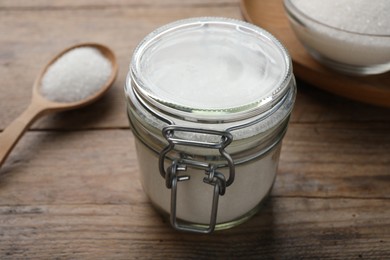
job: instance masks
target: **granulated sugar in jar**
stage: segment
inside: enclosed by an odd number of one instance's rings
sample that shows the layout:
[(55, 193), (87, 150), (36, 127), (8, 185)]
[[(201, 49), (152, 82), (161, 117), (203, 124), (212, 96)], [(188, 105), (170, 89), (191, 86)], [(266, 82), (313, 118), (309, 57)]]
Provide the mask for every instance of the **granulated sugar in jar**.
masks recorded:
[(238, 225), (256, 213), (272, 188), (276, 175), (282, 139), (286, 131), (296, 92), (296, 87), (290, 58), (285, 48), (271, 34), (253, 25), (238, 20), (215, 18), (194, 18), (175, 22), (162, 27), (148, 35), (139, 45), (134, 52), (125, 86), (130, 124), (136, 139), (136, 148), (139, 164), (141, 181), (145, 192), (155, 207), (170, 217), (171, 225), (178, 230), (205, 233)]

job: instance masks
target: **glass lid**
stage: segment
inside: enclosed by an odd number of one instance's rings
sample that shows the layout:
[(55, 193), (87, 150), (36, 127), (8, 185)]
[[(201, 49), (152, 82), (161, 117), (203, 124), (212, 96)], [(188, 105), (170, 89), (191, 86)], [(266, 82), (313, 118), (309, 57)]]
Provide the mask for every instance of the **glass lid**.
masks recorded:
[(188, 112), (200, 116), (216, 117), (225, 115), (230, 116), (240, 116), (269, 107), (286, 92), (291, 78), (291, 64), (290, 59), (284, 47), (269, 33), (253, 25), (241, 21), (223, 18), (198, 18), (178, 21), (158, 29), (147, 36), (140, 44), (134, 53), (131, 68), (131, 75), (135, 91), (150, 103), (164, 110)]

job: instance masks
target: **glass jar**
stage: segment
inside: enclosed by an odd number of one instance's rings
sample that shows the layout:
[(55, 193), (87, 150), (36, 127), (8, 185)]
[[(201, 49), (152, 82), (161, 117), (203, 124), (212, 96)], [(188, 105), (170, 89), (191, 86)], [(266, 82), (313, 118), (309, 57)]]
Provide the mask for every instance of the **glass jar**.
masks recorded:
[(170, 216), (171, 225), (179, 230), (205, 233), (238, 225), (256, 213), (264, 200), (271, 191), (276, 175), (282, 140), (287, 128), (289, 118), (295, 99), (296, 87), (290, 58), (285, 48), (271, 34), (251, 24), (237, 20), (214, 17), (181, 20), (164, 26), (149, 34), (134, 51), (125, 87), (130, 125), (136, 140), (136, 148), (143, 188), (155, 207)]

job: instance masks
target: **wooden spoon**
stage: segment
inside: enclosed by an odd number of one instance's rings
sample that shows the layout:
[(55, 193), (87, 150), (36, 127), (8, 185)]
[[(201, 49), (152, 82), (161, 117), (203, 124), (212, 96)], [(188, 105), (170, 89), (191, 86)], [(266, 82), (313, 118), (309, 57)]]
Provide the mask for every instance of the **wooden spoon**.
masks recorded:
[[(34, 82), (32, 99), (30, 104), (25, 111), (8, 126), (0, 135), (0, 168), (7, 157), (22, 135), (34, 121), (40, 117), (49, 113), (62, 111), (79, 108), (95, 101), (103, 95), (107, 91), (114, 81), (117, 75), (118, 67), (115, 56), (111, 50), (107, 47), (96, 43), (84, 43), (69, 47), (61, 52), (50, 61), (43, 69)], [(102, 55), (110, 61), (112, 66), (111, 75), (104, 85), (103, 84), (98, 92), (82, 100), (75, 102), (56, 102), (49, 100), (42, 95), (40, 89), (41, 85), (41, 81), (47, 70), (56, 60), (69, 51), (79, 47), (90, 47), (95, 48), (100, 51)]]

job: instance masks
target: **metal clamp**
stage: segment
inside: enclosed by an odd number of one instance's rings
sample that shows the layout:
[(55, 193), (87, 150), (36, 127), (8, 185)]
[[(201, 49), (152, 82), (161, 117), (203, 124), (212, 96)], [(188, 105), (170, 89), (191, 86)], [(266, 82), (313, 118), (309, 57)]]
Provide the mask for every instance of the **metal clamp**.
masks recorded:
[[(233, 183), (235, 175), (235, 170), (234, 163), (231, 157), (224, 149), (232, 142), (233, 138), (229, 132), (224, 132), (212, 130), (198, 129), (189, 128), (174, 126), (170, 126), (163, 129), (163, 134), (168, 142), (168, 146), (164, 148), (159, 157), (159, 166), (160, 174), (165, 178), (167, 188), (171, 189), (171, 225), (177, 230), (194, 232), (199, 233), (210, 233), (214, 231), (216, 223), (219, 197), (225, 194), (226, 187)], [(206, 175), (203, 179), (204, 183), (214, 186), (209, 227), (202, 227), (198, 225), (179, 223), (176, 216), (177, 208), (177, 188), (178, 182), (191, 180), (189, 175), (179, 175), (179, 171), (186, 171), (188, 167), (204, 170)], [(227, 162), (229, 169), (229, 176), (227, 180), (223, 174), (217, 171), (218, 166), (211, 164), (186, 158), (178, 158), (174, 159), (171, 165), (165, 170), (164, 165), (165, 158), (170, 151), (174, 149), (175, 145), (182, 145), (214, 149), (218, 149), (220, 154)], [(221, 136), (220, 142), (208, 142), (188, 140), (177, 137), (174, 132), (188, 132)]]

